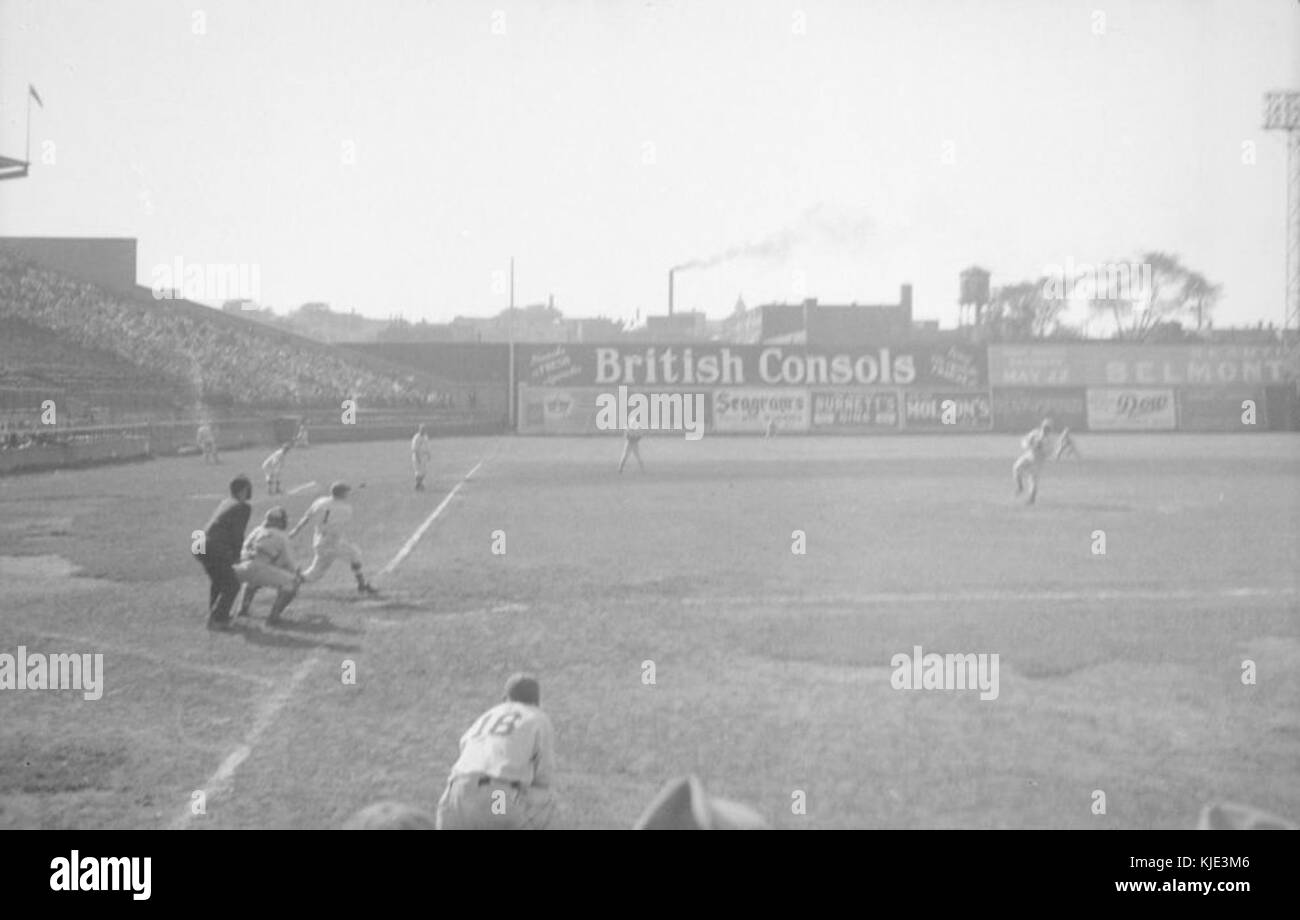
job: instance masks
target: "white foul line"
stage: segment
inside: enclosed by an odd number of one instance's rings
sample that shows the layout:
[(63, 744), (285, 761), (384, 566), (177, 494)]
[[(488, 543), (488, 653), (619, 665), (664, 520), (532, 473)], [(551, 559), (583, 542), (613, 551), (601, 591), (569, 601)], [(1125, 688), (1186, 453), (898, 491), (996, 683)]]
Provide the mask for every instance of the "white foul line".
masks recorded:
[[(305, 679), (319, 660), (318, 652), (299, 665), (293, 675), (260, 704), (255, 713), (254, 720), (243, 742), (226, 757), (202, 787), (205, 803), (227, 789), (237, 770), (252, 753), (253, 748), (291, 698), (298, 685)], [(455, 486), (403, 546), (396, 556), (383, 570), (384, 575), (390, 572), (403, 560), (464, 483), (468, 481), (485, 461), (480, 460)], [(169, 825), (170, 829), (186, 829), (195, 818), (191, 804), (187, 804), (184, 809)], [(291, 490), (290, 494), (315, 484), (309, 483)]]
[(447, 506), (458, 491), (474, 474), (482, 465), (484, 461), (480, 460), (451, 490), (404, 544), (393, 558), (378, 574), (383, 575), (391, 574), (406, 557), (427, 531), (434, 521)]
[[(316, 654), (299, 665), (290, 678), (278, 687), (272, 694), (261, 703), (256, 711), (253, 723), (242, 743), (231, 752), (202, 786), (205, 807), (213, 798), (227, 789), (236, 771), (250, 755), (254, 746), (290, 699), (297, 686), (306, 678), (319, 659)], [(195, 816), (190, 802), (170, 824), (169, 829), (178, 830), (187, 828)]]
[(313, 487), (316, 485), (316, 481), (310, 481), (292, 488), (285, 494), (294, 495)]

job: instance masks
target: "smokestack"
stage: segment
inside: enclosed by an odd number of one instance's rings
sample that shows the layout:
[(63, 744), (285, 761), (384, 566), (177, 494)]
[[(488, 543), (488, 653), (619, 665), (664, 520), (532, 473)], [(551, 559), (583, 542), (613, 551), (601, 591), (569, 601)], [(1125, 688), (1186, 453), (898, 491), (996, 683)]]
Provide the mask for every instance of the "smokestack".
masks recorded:
[(670, 269), (668, 276), (668, 315), (672, 317), (674, 309), (674, 275), (675, 269)]

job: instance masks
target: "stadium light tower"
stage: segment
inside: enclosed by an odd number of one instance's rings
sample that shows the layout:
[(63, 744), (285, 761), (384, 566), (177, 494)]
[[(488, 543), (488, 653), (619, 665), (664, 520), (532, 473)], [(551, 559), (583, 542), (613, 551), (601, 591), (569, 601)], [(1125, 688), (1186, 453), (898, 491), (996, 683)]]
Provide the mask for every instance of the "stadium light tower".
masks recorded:
[(1284, 330), (1300, 330), (1300, 92), (1279, 92), (1266, 93), (1264, 129), (1286, 131), (1288, 152), (1287, 157), (1287, 215), (1286, 272), (1287, 286)]
[(45, 104), (34, 86), (29, 83), (27, 97), (25, 158), (21, 160), (0, 155), (0, 180), (24, 178), (28, 175), (31, 163), (30, 148), (31, 104), (34, 99), (43, 110)]

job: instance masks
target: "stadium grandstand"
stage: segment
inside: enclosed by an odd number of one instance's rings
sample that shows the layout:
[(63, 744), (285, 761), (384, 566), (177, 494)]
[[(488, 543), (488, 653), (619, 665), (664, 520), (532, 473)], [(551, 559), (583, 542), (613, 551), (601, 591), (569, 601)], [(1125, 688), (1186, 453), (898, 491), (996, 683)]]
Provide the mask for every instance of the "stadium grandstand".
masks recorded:
[(365, 406), (389, 409), (419, 409), (446, 405), (449, 384), (417, 369), (394, 365), (373, 356), (345, 351), (182, 299), (155, 299), (149, 287), (111, 288), (49, 268), (0, 241), (0, 316), (6, 339), (0, 373), (7, 399), (54, 383), (77, 402), (93, 403), (98, 395), (133, 394), (133, 403), (148, 412), (156, 412), (160, 401), (178, 411), (206, 407), (290, 410), (338, 408), (342, 399), (353, 398)]

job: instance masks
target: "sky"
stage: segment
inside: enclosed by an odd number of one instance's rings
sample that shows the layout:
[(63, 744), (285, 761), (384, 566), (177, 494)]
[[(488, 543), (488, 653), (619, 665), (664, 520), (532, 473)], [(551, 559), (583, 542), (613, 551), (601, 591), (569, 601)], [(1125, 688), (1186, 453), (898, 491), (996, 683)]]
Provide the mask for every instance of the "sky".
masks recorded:
[(260, 0), (0, 0), (0, 154), (22, 157), (29, 82), (45, 102), (32, 110), (30, 177), (0, 184), (0, 235), (138, 237), (141, 283), (163, 264), (255, 266), (260, 300), (282, 313), (310, 300), (369, 315), (441, 322), (507, 307), (509, 259), (516, 260), (516, 304), (554, 300), (566, 315), (634, 319), (666, 311), (668, 268), (695, 262), (676, 276), (676, 307), (724, 317), (736, 302), (892, 303), (912, 283), (916, 317), (955, 324), (959, 271), (974, 263), (991, 270), (994, 284), (1037, 278), (1057, 266), (1133, 260), (1147, 249), (1172, 252), (1223, 288), (1216, 326), (1283, 321), (1285, 293), (1286, 146), (1283, 135), (1262, 130), (1264, 91), (1300, 88), (1300, 4), (1291, 0), (999, 0), (588, 2)]

